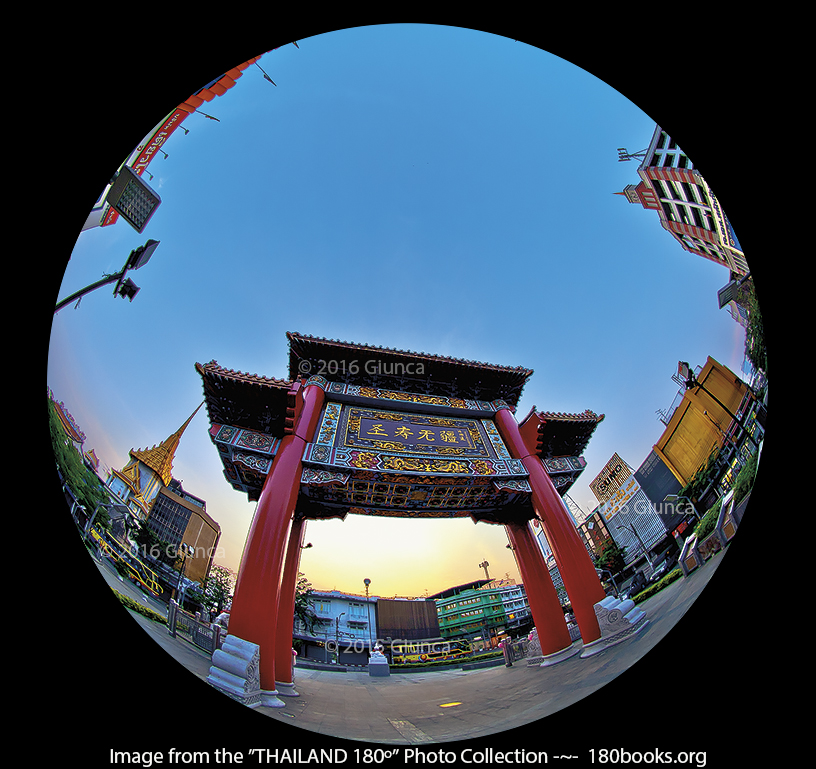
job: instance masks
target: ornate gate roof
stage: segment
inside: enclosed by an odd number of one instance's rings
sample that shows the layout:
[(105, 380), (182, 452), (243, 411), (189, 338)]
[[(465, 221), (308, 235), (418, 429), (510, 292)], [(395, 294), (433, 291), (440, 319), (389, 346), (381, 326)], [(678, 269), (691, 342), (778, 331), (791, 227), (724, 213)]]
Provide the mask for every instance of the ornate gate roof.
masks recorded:
[[(202, 378), (211, 427), (209, 433), (219, 452), (227, 481), (256, 501), (284, 435), (293, 382), (310, 378), (324, 387), (328, 399), (313, 442), (306, 446), (299, 514), (311, 517), (343, 516), (350, 511), (368, 514), (431, 517), (470, 517), (497, 522), (532, 518), (526, 470), (520, 460), (511, 458), (492, 421), (497, 408), (515, 407), (533, 370), (317, 338), (289, 332), (289, 379), (279, 379), (227, 369), (214, 362), (195, 365)], [(602, 417), (588, 410), (580, 414), (533, 411), (519, 425), (525, 444), (540, 457), (560, 494), (565, 492), (585, 467), (581, 454)]]
[(430, 354), (423, 352), (412, 352), (314, 337), (293, 332), (286, 332), (290, 343), (289, 376), (294, 379), (301, 376), (318, 375), (346, 384), (365, 385), (377, 388), (486, 401), (501, 399), (513, 408), (517, 406), (524, 386), (534, 371), (524, 367), (511, 367)]

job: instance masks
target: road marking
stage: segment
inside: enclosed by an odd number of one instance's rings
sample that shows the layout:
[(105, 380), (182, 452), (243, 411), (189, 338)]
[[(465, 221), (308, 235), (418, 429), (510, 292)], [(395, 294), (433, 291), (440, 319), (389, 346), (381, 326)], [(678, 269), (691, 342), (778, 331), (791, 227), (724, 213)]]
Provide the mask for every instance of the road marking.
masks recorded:
[(444, 708), (456, 706), (463, 704), (460, 702), (450, 702), (448, 703), (441, 704), (438, 706)]

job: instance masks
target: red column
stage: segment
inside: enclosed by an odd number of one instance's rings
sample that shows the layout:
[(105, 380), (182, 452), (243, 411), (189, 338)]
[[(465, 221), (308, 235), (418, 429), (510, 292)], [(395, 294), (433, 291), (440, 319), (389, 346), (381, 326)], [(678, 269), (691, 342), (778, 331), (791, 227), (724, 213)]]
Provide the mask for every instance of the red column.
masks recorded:
[(277, 610), (278, 618), (276, 640), (275, 678), (277, 684), (292, 684), (292, 643), (295, 597), (302, 542), (305, 529), (305, 518), (295, 518), (292, 523), (284, 564)]
[(560, 651), (570, 646), (572, 642), (558, 597), (541, 550), (528, 525), (529, 524), (507, 524), (505, 528), (514, 552), (540, 642), (542, 654), (547, 655)]
[(591, 559), (581, 539), (539, 457), (528, 449), (522, 438), (516, 421), (509, 409), (505, 408), (496, 412), (495, 423), (512, 456), (522, 460), (529, 474), (534, 509), (541, 522), (554, 556), (585, 644), (598, 639), (600, 631), (593, 604), (605, 599), (605, 594)]
[(303, 388), (301, 398), (299, 382), (294, 384), (291, 393), (296, 396), (293, 434), (285, 435), (281, 442), (260, 496), (243, 554), (230, 615), (229, 633), (247, 641), (258, 644), (260, 648), (260, 686), (263, 691), (275, 691), (276, 632), (280, 576), (285, 542), (299, 493), (304, 447), (313, 435), (324, 399), (324, 391), (314, 384)]

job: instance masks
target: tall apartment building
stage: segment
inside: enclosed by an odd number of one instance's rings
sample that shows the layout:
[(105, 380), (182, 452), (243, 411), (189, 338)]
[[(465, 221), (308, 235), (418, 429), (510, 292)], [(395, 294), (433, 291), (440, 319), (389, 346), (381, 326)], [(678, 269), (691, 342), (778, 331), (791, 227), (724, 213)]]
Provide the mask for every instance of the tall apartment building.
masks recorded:
[(183, 558), (183, 572), (185, 577), (195, 582), (202, 583), (208, 578), (217, 549), (221, 533), (220, 525), (207, 513), (205, 501), (185, 491), (179, 481), (171, 479), (170, 484), (159, 489), (152, 503), (146, 522), (147, 527), (152, 530), (159, 540), (176, 549)]
[(627, 185), (620, 194), (632, 203), (641, 204), (644, 208), (658, 212), (661, 224), (685, 250), (726, 267), (733, 279), (749, 274), (749, 270), (742, 248), (718, 200), (689, 157), (678, 147), (676, 142), (660, 126), (656, 127), (648, 148), (632, 155), (622, 148), (618, 148), (619, 160), (643, 159), (637, 170), (640, 183)]

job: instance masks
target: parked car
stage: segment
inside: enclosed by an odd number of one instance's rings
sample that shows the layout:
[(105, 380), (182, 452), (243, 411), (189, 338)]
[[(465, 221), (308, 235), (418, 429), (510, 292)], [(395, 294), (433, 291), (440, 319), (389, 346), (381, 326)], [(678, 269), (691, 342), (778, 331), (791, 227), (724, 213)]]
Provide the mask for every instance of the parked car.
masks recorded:
[(649, 583), (653, 584), (671, 571), (671, 570), (676, 563), (676, 559), (669, 557), (655, 568), (649, 580)]
[(628, 588), (627, 592), (630, 597), (635, 595), (643, 589), (648, 584), (643, 572), (638, 571), (634, 576)]

